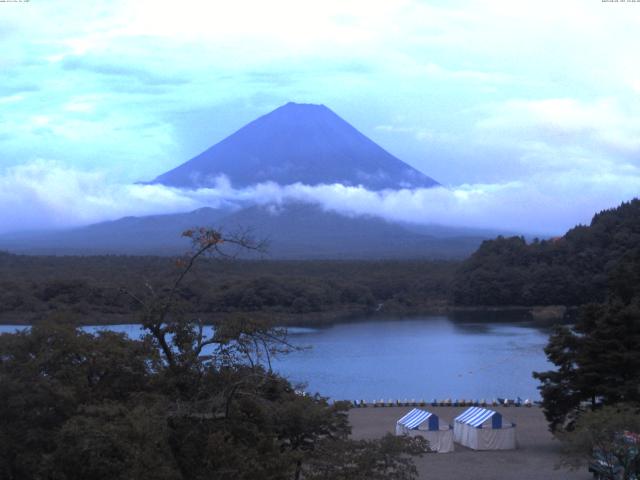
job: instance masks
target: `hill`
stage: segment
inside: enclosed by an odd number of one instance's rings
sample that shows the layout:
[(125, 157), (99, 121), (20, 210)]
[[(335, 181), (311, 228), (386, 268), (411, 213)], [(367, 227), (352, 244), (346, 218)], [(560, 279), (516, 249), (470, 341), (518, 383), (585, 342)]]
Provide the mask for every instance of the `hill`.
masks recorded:
[(279, 205), (255, 205), (236, 210), (204, 208), (189, 213), (140, 217), (129, 217), (65, 231), (17, 234), (0, 236), (0, 248), (18, 253), (63, 255), (68, 254), (94, 255), (99, 254), (169, 255), (182, 254), (190, 245), (181, 235), (184, 230), (199, 226), (213, 227), (231, 233), (249, 229), (252, 236), (268, 242), (268, 257), (276, 259), (359, 259), (410, 258), (445, 259), (462, 258), (471, 254), (487, 236), (473, 235), (466, 231), (464, 236), (454, 228), (447, 237), (445, 227), (437, 227), (437, 236), (413, 231), (400, 224), (390, 223), (378, 217), (366, 216), (346, 216), (306, 203), (288, 203)]
[(623, 296), (631, 298), (640, 286), (640, 200), (634, 199), (613, 209), (602, 211), (594, 216), (589, 226), (578, 226), (568, 231), (563, 237), (528, 243), (521, 237), (500, 238), (483, 242), (478, 251), (463, 263), (457, 272), (453, 287), (453, 296), (455, 303), (463, 305), (579, 305), (587, 303), (604, 301), (610, 288), (615, 288), (617, 293), (628, 291)]

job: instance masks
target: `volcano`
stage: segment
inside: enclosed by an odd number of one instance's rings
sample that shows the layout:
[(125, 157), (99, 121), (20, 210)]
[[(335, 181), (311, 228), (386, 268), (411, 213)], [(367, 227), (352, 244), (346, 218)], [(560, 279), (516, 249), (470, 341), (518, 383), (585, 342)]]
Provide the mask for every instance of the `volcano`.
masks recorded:
[[(182, 253), (190, 246), (180, 233), (189, 227), (208, 226), (226, 232), (250, 230), (256, 238), (270, 242), (267, 257), (275, 259), (309, 259), (462, 258), (473, 252), (488, 235), (484, 232), (432, 225), (420, 226), (388, 221), (376, 215), (347, 215), (315, 204), (289, 200), (271, 204), (247, 201), (216, 208), (204, 208), (189, 212), (126, 218), (55, 232), (26, 232), (0, 236), (0, 249), (30, 254), (149, 254), (172, 255)], [(152, 182), (179, 188), (212, 187), (222, 175), (237, 189), (269, 181), (284, 185), (299, 183), (308, 185), (339, 184), (350, 186), (360, 185), (370, 190), (435, 187), (437, 182), (387, 152), (323, 105), (288, 103), (250, 123), (201, 154), (174, 169), (159, 176)]]
[(270, 181), (283, 185), (298, 183), (311, 185), (340, 183), (349, 186), (361, 185), (371, 190), (432, 187), (438, 185), (436, 181), (390, 154), (324, 105), (288, 103), (255, 120), (192, 159), (154, 179), (151, 183), (183, 188), (212, 187), (221, 176), (226, 177), (236, 189)]

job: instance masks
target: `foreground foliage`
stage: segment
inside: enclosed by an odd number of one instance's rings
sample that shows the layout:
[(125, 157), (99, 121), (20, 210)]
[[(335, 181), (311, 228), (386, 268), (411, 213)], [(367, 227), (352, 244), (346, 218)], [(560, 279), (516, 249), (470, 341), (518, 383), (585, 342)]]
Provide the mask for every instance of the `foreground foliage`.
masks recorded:
[(606, 406), (597, 410), (587, 412), (578, 419), (572, 432), (563, 433), (560, 437), (563, 441), (567, 462), (572, 466), (581, 468), (586, 460), (590, 461), (593, 470), (609, 478), (623, 480), (637, 479), (640, 474), (640, 420), (640, 409), (622, 404), (612, 406)]
[(248, 318), (219, 322), (213, 331), (205, 329), (201, 320), (190, 317), (179, 288), (200, 257), (229, 243), (251, 248), (243, 239), (225, 239), (215, 232), (203, 230), (189, 233), (194, 241), (194, 251), (179, 263), (180, 268), (175, 280), (160, 291), (149, 285), (137, 291), (124, 290), (139, 305), (140, 319), (145, 333), (139, 341), (108, 331), (91, 334), (59, 318), (34, 325), (31, 329), (0, 336), (0, 477), (11, 480), (218, 479), (234, 480), (324, 478), (351, 479), (371, 478), (414, 479), (417, 473), (407, 454), (420, 455), (428, 449), (424, 441), (391, 437), (373, 441), (351, 441), (346, 404), (331, 404), (323, 397), (299, 395), (288, 382), (270, 370), (270, 357), (289, 348), (285, 331)]

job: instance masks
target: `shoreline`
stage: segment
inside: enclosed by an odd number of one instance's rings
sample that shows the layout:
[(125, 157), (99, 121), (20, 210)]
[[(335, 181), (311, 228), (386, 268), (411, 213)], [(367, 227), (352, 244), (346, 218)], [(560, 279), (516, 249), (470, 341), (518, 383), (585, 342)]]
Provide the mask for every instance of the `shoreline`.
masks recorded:
[[(511, 322), (515, 321), (532, 322), (540, 326), (550, 326), (557, 323), (570, 323), (578, 308), (574, 306), (567, 307), (558, 305), (546, 306), (464, 306), (440, 304), (398, 308), (396, 306), (387, 309), (373, 310), (356, 307), (327, 311), (300, 313), (260, 311), (234, 312), (222, 312), (194, 314), (203, 317), (205, 325), (210, 325), (223, 318), (237, 316), (249, 316), (268, 319), (283, 327), (319, 327), (361, 321), (387, 320), (391, 317), (408, 318), (423, 316), (436, 316), (449, 315), (454, 316), (454, 320), (477, 322)], [(97, 312), (93, 314), (89, 313), (82, 316), (93, 318), (90, 322), (76, 321), (79, 326), (118, 325), (135, 324), (137, 313), (123, 314), (106, 314)], [(27, 326), (42, 320), (42, 314), (11, 312), (0, 314), (0, 325)], [(69, 311), (69, 316), (78, 320), (79, 314)], [(492, 317), (490, 318), (474, 318), (479, 315)], [(514, 320), (513, 316), (522, 316), (520, 320)], [(16, 317), (29, 317), (22, 320)], [(55, 313), (65, 314), (63, 310)]]

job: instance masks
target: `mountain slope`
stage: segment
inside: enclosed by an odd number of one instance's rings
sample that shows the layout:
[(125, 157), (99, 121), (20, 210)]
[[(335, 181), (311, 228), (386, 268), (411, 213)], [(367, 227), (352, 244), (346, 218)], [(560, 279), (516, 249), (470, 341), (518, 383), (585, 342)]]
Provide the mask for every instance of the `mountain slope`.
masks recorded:
[(349, 217), (308, 204), (300, 203), (289, 203), (282, 207), (264, 206), (253, 206), (231, 214), (221, 222), (223, 228), (231, 232), (244, 226), (251, 226), (254, 236), (269, 240), (269, 254), (276, 258), (350, 258), (354, 259), (377, 258), (461, 258), (470, 254), (482, 243), (483, 237), (476, 236), (437, 238), (429, 235), (413, 233), (397, 223), (391, 223), (378, 217), (366, 216), (357, 216)]
[(87, 255), (108, 253), (113, 254), (148, 254), (171, 255), (182, 252), (188, 248), (189, 242), (180, 236), (182, 232), (197, 225), (213, 225), (229, 214), (230, 210), (207, 208), (203, 208), (188, 213), (184, 213), (138, 217), (125, 217), (117, 220), (102, 222), (82, 227), (60, 231), (40, 232), (28, 232), (0, 235), (0, 249), (31, 254), (50, 254), (57, 255), (76, 254)]
[(340, 183), (346, 185), (361, 185), (373, 190), (424, 187), (436, 186), (437, 182), (387, 152), (325, 106), (320, 105), (288, 103), (250, 123), (204, 152), (174, 169), (159, 176), (151, 182), (172, 186), (189, 188), (214, 185), (217, 177), (224, 174), (236, 188), (270, 181), (283, 185), (299, 182), (310, 185)]
[(368, 259), (391, 258), (460, 258), (471, 254), (486, 236), (457, 236), (457, 231), (448, 237), (442, 235), (438, 237), (412, 232), (397, 224), (390, 223), (380, 218), (363, 216), (349, 217), (323, 210), (319, 207), (301, 203), (290, 203), (282, 205), (251, 206), (235, 211), (206, 208), (187, 213), (144, 217), (131, 217), (61, 232), (0, 236), (0, 248), (19, 253), (42, 254), (156, 254), (167, 255), (183, 253), (189, 246), (188, 241), (180, 236), (185, 229), (200, 226), (218, 228), (229, 234), (249, 229), (254, 238), (269, 242), (267, 257), (278, 259)]

